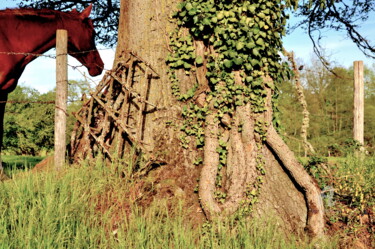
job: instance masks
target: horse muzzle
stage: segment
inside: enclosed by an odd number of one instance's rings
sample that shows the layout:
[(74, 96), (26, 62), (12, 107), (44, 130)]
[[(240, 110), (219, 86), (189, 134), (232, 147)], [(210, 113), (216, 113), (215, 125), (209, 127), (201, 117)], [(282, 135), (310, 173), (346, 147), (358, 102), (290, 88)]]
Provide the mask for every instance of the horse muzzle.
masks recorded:
[(90, 76), (97, 76), (101, 74), (103, 70), (104, 64), (100, 65), (90, 66), (88, 69), (88, 73), (89, 71)]

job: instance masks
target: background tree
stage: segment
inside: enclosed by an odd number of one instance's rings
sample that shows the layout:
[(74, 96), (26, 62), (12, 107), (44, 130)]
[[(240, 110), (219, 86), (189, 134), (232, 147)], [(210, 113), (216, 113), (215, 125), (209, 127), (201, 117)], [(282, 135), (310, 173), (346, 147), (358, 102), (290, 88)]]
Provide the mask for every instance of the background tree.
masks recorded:
[(375, 58), (375, 48), (369, 39), (358, 31), (358, 29), (363, 22), (368, 19), (368, 18), (375, 9), (375, 0), (369, 0), (337, 1), (327, 0), (309, 0), (305, 1), (300, 1), (296, 12), (297, 16), (302, 17), (302, 21), (295, 26), (296, 27), (300, 26), (306, 30), (314, 46), (314, 51), (318, 57), (326, 67), (330, 67), (328, 61), (324, 58), (324, 54), (319, 41), (323, 38), (322, 33), (323, 29), (337, 30), (346, 32), (347, 35), (365, 55), (371, 58)]
[(365, 114), (364, 121), (365, 123), (364, 140), (369, 149), (373, 153), (375, 153), (375, 115), (372, 114), (375, 113), (375, 64), (373, 64), (372, 67), (365, 67), (365, 72), (364, 70), (365, 76)]
[(28, 87), (20, 86), (9, 96), (9, 104), (6, 110), (8, 114), (4, 121), (4, 151), (12, 151), (13, 153), (25, 155), (35, 155), (43, 150), (47, 151), (53, 149), (53, 122), (54, 110), (53, 101), (54, 95), (49, 93), (41, 95), (37, 90)]
[[(6, 153), (10, 153), (18, 155), (39, 155), (47, 153), (54, 150), (54, 116), (55, 108), (54, 104), (55, 98), (55, 89), (41, 95), (37, 90), (20, 85), (9, 95), (8, 104), (6, 110), (7, 114), (4, 120), (4, 143), (3, 148)], [(86, 82), (82, 81), (69, 81), (68, 90), (68, 113), (67, 130), (70, 135), (75, 121), (74, 117), (71, 113), (78, 110), (82, 106), (81, 94), (88, 94), (89, 89)]]
[[(353, 68), (344, 68), (339, 66), (332, 68), (337, 74), (332, 74), (315, 58), (309, 63), (307, 63), (301, 75), (309, 111), (311, 115), (311, 125), (309, 131), (309, 139), (313, 145), (317, 148), (317, 155), (322, 156), (343, 156), (350, 151), (348, 147), (352, 145), (353, 115), (352, 111), (353, 105)], [(298, 119), (301, 118), (301, 112), (297, 109), (295, 96), (289, 82), (285, 82), (281, 88), (281, 99), (280, 103), (281, 117), (281, 124), (283, 124), (283, 131), (289, 145), (301, 156), (301, 141), (298, 140), (299, 130), (299, 123)], [(373, 100), (373, 85), (374, 69), (365, 66), (365, 134), (366, 145), (369, 151), (373, 151), (373, 135), (374, 120), (371, 114), (375, 104)], [(296, 113), (290, 112), (287, 110), (296, 110)]]
[[(96, 39), (98, 43), (112, 47), (116, 45), (117, 39), (118, 18), (119, 14), (119, 0), (98, 0), (94, 2), (91, 17), (93, 20), (94, 27), (97, 32)], [(19, 2), (19, 7), (23, 7), (39, 9), (46, 8), (63, 11), (69, 11), (75, 8), (79, 11), (82, 11), (88, 4), (93, 3), (93, 0), (73, 0), (69, 1), (61, 0), (48, 1), (44, 0), (13, 0)]]

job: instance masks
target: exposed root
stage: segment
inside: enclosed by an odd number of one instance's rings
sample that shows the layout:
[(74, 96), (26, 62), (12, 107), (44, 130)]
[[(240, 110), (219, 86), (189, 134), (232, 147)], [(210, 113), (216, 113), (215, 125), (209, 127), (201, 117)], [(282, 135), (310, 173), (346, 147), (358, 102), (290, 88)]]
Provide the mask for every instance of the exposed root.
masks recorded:
[(215, 181), (218, 170), (219, 159), (219, 155), (216, 151), (219, 145), (217, 136), (219, 131), (218, 122), (215, 118), (216, 113), (210, 113), (206, 118), (205, 140), (204, 159), (204, 164), (200, 174), (199, 195), (200, 201), (207, 218), (210, 220), (221, 212), (221, 209), (218, 204), (214, 199), (215, 185)]
[[(312, 237), (322, 237), (324, 234), (324, 208), (321, 196), (321, 191), (315, 180), (307, 173), (303, 167), (297, 160), (293, 152), (289, 148), (276, 131), (272, 123), (272, 105), (271, 100), (272, 92), (270, 88), (266, 88), (267, 90), (266, 110), (265, 114), (265, 119), (269, 126), (268, 127), (266, 137), (266, 142), (271, 149), (280, 160), (285, 168), (293, 179), (303, 191), (306, 199), (308, 211), (307, 225), (307, 229)], [(269, 77), (265, 77), (263, 81), (268, 81), (268, 83), (272, 83), (272, 79)]]
[(307, 200), (308, 213), (307, 228), (310, 233), (311, 237), (319, 237), (323, 236), (324, 232), (324, 208), (320, 193), (320, 190), (317, 184), (311, 176), (306, 172), (302, 166), (297, 160), (293, 153), (281, 138), (276, 131), (272, 125), (269, 125), (266, 140), (267, 143), (283, 164), (286, 169), (290, 175), (295, 181), (302, 189), (304, 193)]
[(244, 146), (244, 152), (245, 160), (244, 170), (246, 177), (245, 183), (250, 183), (254, 182), (257, 176), (256, 163), (257, 150), (255, 138), (254, 133), (254, 121), (251, 117), (250, 104), (240, 107), (238, 107), (237, 112), (242, 124), (242, 131), (241, 133)]
[(246, 174), (244, 173), (246, 162), (244, 147), (240, 134), (238, 130), (238, 121), (232, 128), (230, 132), (230, 142), (231, 150), (232, 156), (230, 156), (230, 161), (227, 162), (229, 168), (230, 166), (230, 171), (228, 175), (228, 183), (229, 181), (227, 192), (228, 197), (222, 206), (223, 212), (227, 215), (233, 214), (237, 210), (244, 195), (244, 187), (246, 184)]
[[(217, 150), (219, 146), (219, 140), (218, 136), (219, 130), (219, 121), (215, 121), (215, 114), (209, 114), (206, 118), (205, 142), (204, 159), (204, 164), (201, 173), (199, 191), (199, 195), (204, 212), (205, 211), (206, 217), (210, 220), (224, 216), (228, 216), (233, 214), (239, 209), (241, 202), (244, 198), (246, 188), (249, 183), (253, 183), (256, 178), (256, 144), (253, 133), (253, 126), (251, 116), (246, 110), (251, 107), (247, 105), (237, 108), (236, 114), (234, 115), (229, 133), (227, 152), (226, 181), (224, 188), (227, 197), (223, 203), (219, 203), (215, 198), (216, 182), (216, 177), (218, 173), (219, 157)], [(242, 125), (242, 131), (239, 130)]]

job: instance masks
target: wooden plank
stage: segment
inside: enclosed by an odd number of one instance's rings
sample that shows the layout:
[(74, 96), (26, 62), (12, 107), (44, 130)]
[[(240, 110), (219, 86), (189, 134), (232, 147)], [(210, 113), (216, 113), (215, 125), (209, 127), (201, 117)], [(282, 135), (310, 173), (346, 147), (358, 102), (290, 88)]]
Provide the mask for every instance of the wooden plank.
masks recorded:
[(56, 95), (55, 118), (55, 126), (54, 133), (55, 131), (54, 145), (55, 155), (54, 153), (55, 167), (56, 170), (61, 170), (65, 164), (66, 144), (66, 135), (67, 103), (68, 81), (67, 68), (68, 38), (68, 34), (67, 30), (57, 30), (56, 37)]
[(85, 129), (90, 136), (94, 138), (94, 139), (102, 148), (106, 154), (107, 154), (111, 161), (113, 158), (107, 147), (105, 143), (98, 138), (87, 125), (83, 119), (79, 116), (75, 116), (76, 118), (82, 125), (87, 126)]
[(354, 61), (354, 106), (353, 111), (354, 117), (353, 134), (353, 138), (359, 142), (360, 142), (362, 146), (364, 143), (364, 82), (363, 65), (363, 61)]
[(119, 127), (122, 131), (126, 133), (129, 139), (134, 145), (138, 146), (144, 151), (146, 151), (143, 145), (143, 143), (142, 141), (138, 141), (136, 138), (131, 135), (131, 133), (125, 126), (121, 121), (119, 121), (117, 117), (111, 109), (110, 107), (109, 107), (96, 96), (93, 96), (93, 97), (105, 110), (113, 119), (114, 120), (117, 127)]
[(149, 90), (149, 79), (148, 68), (146, 68), (146, 71), (143, 80), (141, 80), (141, 89), (143, 89), (143, 93), (142, 94), (138, 100), (140, 103), (138, 117), (137, 137), (138, 140), (141, 141), (143, 140), (143, 134), (144, 126), (143, 128), (144, 122), (144, 117), (147, 107), (146, 103), (147, 99), (147, 95)]

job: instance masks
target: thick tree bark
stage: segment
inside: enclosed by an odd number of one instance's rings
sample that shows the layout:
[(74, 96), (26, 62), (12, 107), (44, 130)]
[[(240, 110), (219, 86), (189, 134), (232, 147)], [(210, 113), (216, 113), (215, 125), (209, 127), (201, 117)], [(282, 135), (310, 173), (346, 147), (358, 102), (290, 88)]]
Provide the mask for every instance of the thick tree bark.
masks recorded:
[[(198, 207), (200, 203), (207, 218), (214, 219), (234, 214), (243, 207), (243, 200), (252, 207), (254, 215), (274, 215), (282, 228), (291, 231), (302, 231), (307, 225), (314, 236), (322, 235), (322, 208), (319, 197), (319, 190), (283, 142), (272, 126), (272, 107), (270, 103), (270, 88), (266, 102), (266, 112), (254, 114), (250, 103), (237, 106), (232, 114), (219, 115), (216, 109), (209, 105), (205, 118), (204, 133), (205, 142), (203, 152), (195, 147), (193, 142), (188, 143), (185, 149), (181, 148), (180, 129), (183, 122), (182, 110), (185, 103), (177, 100), (173, 94), (165, 60), (169, 51), (168, 34), (176, 27), (167, 20), (178, 1), (174, 0), (159, 1), (149, 0), (122, 0), (117, 52), (115, 65), (124, 61), (129, 62), (129, 53), (145, 62), (159, 76), (149, 81), (142, 81), (137, 73), (132, 75), (131, 86), (142, 97), (147, 99), (146, 104), (136, 104), (125, 95), (121, 109), (127, 120), (126, 127), (143, 127), (135, 132), (134, 137), (141, 142), (143, 155), (151, 161), (155, 158), (168, 164), (156, 172), (159, 178), (158, 182), (164, 182), (165, 178), (172, 179), (184, 192), (190, 206)], [(182, 71), (176, 72), (179, 79), (179, 89), (183, 95), (197, 83), (198, 87), (190, 102), (202, 107), (211, 104), (207, 97), (210, 90), (207, 84), (205, 64), (206, 63), (205, 52), (212, 50), (199, 41), (194, 41), (195, 53), (203, 58), (203, 65), (198, 67), (194, 73), (186, 74)], [(190, 187), (199, 174), (199, 198), (191, 198), (194, 190)], [(235, 84), (243, 85), (240, 72), (234, 72)], [(225, 161), (217, 152), (220, 146), (226, 148)], [(203, 165), (198, 167), (193, 164), (199, 156), (203, 156)], [(218, 188), (217, 181), (219, 170), (222, 175), (222, 185)], [(219, 190), (227, 196), (220, 199), (216, 194)], [(225, 167), (218, 169), (218, 163), (224, 163)], [(150, 102), (155, 107), (150, 109)]]

